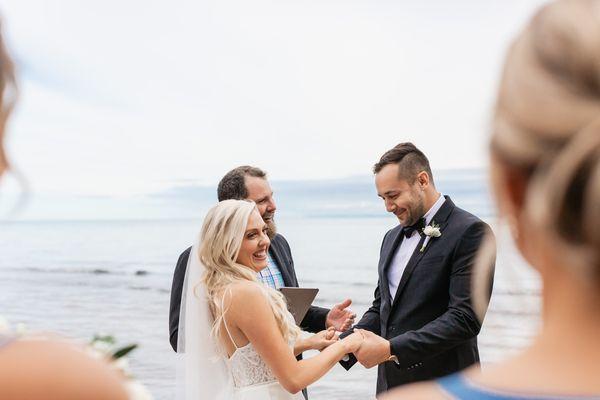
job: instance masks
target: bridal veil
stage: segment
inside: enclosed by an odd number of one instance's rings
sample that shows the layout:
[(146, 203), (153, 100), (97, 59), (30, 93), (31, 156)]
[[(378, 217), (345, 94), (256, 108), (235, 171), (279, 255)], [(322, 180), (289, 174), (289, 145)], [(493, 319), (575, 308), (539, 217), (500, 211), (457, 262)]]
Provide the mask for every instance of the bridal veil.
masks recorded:
[(233, 396), (233, 382), (224, 357), (219, 351), (218, 344), (211, 334), (213, 319), (210, 311), (205, 286), (200, 282), (205, 268), (200, 259), (199, 252), (199, 243), (192, 247), (189, 258), (183, 287), (178, 338), (178, 370), (177, 399), (186, 400), (230, 400)]

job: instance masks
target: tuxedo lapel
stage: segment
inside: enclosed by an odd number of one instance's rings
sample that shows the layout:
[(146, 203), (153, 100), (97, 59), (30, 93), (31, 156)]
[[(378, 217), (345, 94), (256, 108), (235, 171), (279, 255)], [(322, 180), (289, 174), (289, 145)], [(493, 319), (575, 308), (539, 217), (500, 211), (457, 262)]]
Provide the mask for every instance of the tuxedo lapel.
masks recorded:
[(298, 283), (294, 276), (290, 271), (290, 267), (281, 254), (274, 242), (273, 242), (269, 249), (272, 257), (276, 263), (282, 275), (283, 280), (286, 287), (297, 287)]
[[(427, 237), (425, 234), (421, 234), (421, 238), (406, 267), (400, 280), (394, 299), (392, 303), (392, 308), (397, 303), (404, 288), (417, 265), (426, 254), (428, 248), (432, 245), (432, 241), (437, 241), (441, 238), (430, 238), (426, 247), (422, 252), (421, 249)], [(445, 201), (437, 213), (433, 216), (432, 221), (440, 226), (440, 231), (443, 232), (444, 228), (447, 224), (447, 219), (455, 206), (449, 196), (445, 196)]]
[(455, 205), (449, 196), (445, 196), (445, 201), (436, 214), (433, 216), (432, 221), (440, 225), (440, 228), (442, 225), (446, 226), (448, 218), (456, 206)]

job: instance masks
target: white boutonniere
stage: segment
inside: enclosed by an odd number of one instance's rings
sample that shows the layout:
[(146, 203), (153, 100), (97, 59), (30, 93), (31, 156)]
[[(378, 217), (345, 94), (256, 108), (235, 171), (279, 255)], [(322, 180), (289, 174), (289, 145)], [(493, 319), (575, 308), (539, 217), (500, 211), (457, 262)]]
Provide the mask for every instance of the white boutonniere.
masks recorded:
[(426, 236), (426, 237), (422, 246), (420, 250), (420, 252), (424, 252), (425, 249), (428, 243), (431, 239), (432, 238), (436, 238), (441, 236), (441, 233), (439, 225), (435, 224), (432, 220), (431, 224), (426, 226), (422, 231)]

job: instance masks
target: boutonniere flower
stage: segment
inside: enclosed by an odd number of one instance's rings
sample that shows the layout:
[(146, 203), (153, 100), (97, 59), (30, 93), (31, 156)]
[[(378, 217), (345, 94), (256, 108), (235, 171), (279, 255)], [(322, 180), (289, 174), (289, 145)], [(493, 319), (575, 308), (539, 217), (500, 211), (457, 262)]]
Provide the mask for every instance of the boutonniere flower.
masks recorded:
[(432, 238), (436, 238), (442, 236), (441, 231), (439, 225), (435, 224), (432, 220), (432, 223), (423, 228), (422, 232), (426, 235), (426, 237), (422, 246), (420, 250), (420, 252), (424, 252), (425, 249), (428, 243), (431, 239)]

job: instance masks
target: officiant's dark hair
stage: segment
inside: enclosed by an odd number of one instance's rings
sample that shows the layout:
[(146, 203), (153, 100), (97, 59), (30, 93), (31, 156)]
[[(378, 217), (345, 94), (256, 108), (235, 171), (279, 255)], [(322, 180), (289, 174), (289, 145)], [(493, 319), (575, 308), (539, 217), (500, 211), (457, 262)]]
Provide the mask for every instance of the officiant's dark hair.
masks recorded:
[(266, 179), (267, 174), (259, 168), (245, 165), (246, 166), (240, 166), (228, 172), (221, 180), (218, 185), (217, 193), (218, 197), (218, 201), (229, 200), (242, 200), (248, 198), (248, 192), (245, 183), (245, 176), (256, 177)]
[(398, 164), (400, 168), (400, 178), (404, 179), (411, 184), (415, 182), (418, 174), (423, 171), (429, 175), (430, 183), (434, 186), (434, 181), (430, 166), (429, 161), (423, 152), (416, 147), (412, 142), (405, 142), (397, 145), (383, 154), (379, 161), (374, 165), (373, 170), (374, 174), (379, 173), (386, 165), (393, 164)]

